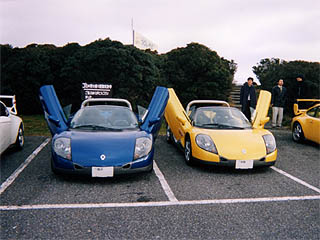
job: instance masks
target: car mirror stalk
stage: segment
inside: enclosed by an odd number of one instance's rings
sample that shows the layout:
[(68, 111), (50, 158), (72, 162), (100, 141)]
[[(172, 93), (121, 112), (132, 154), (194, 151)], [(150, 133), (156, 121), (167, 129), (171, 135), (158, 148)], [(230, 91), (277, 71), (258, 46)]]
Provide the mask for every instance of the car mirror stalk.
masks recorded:
[(60, 127), (60, 120), (57, 119), (52, 117), (53, 116), (48, 116), (48, 120), (54, 124), (58, 127)]
[(153, 118), (150, 120), (148, 126), (149, 124), (149, 127), (159, 122), (160, 120), (159, 116), (158, 118)]
[(182, 118), (178, 116), (176, 117), (179, 122), (184, 126), (186, 122), (186, 120), (182, 119)]

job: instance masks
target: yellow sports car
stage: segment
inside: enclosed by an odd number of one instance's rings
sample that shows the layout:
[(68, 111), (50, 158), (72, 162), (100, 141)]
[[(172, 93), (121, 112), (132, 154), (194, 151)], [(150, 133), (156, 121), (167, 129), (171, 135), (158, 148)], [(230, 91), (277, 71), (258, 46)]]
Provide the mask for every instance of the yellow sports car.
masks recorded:
[[(310, 140), (319, 144), (320, 144), (320, 100), (318, 99), (298, 99), (296, 104), (294, 104), (294, 111), (295, 117), (293, 118), (291, 123), (292, 135), (293, 140), (297, 142), (301, 142), (306, 139)], [(300, 102), (316, 102), (316, 104), (311, 107), (307, 109), (299, 109), (298, 104)]]
[(168, 124), (167, 131), (167, 140), (172, 141), (180, 146), (184, 151), (185, 160), (188, 165), (192, 165), (196, 161), (212, 164), (235, 167), (237, 169), (250, 169), (256, 166), (269, 166), (274, 165), (277, 157), (277, 151), (275, 139), (271, 132), (264, 129), (264, 125), (270, 120), (267, 115), (271, 99), (271, 93), (261, 89), (255, 113), (251, 124), (241, 111), (236, 108), (230, 107), (228, 103), (223, 101), (209, 101), (203, 100), (193, 101), (189, 103), (185, 111), (180, 102), (173, 89), (169, 89), (169, 98), (165, 112), (165, 118)]

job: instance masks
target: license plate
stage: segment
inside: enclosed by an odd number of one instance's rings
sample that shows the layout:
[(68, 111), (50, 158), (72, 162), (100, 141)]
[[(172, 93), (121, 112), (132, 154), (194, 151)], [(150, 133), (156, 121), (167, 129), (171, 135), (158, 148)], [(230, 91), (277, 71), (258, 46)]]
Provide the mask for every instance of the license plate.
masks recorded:
[(235, 168), (238, 169), (252, 169), (253, 167), (253, 161), (255, 160), (236, 160), (236, 163)]
[(112, 167), (92, 167), (92, 177), (113, 177), (114, 175), (114, 168)]

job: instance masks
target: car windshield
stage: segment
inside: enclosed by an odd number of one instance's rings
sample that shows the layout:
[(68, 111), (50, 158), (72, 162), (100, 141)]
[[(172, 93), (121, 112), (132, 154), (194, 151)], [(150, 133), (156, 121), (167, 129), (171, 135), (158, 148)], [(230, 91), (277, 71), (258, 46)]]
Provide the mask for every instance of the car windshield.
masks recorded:
[(229, 107), (222, 107), (216, 106), (218, 107), (202, 107), (197, 109), (194, 116), (193, 120), (194, 126), (203, 128), (214, 129), (247, 129), (252, 127), (250, 123), (241, 111), (235, 108)]
[(94, 105), (96, 106), (88, 106), (81, 109), (76, 113), (72, 120), (70, 124), (70, 128), (74, 129), (104, 130), (107, 131), (129, 129), (134, 129), (138, 128), (138, 122), (136, 117), (132, 111), (129, 108), (120, 106)]

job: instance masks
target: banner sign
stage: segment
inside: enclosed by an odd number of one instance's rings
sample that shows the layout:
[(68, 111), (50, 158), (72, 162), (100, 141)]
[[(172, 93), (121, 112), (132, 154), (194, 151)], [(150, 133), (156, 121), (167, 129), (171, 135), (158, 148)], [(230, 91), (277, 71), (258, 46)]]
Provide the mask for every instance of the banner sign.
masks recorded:
[(138, 48), (144, 50), (149, 49), (153, 50), (151, 51), (157, 50), (158, 46), (145, 37), (141, 34), (135, 31), (134, 32), (134, 46)]
[(112, 84), (90, 83), (82, 83), (82, 99), (84, 100), (92, 98), (111, 98), (112, 96)]

